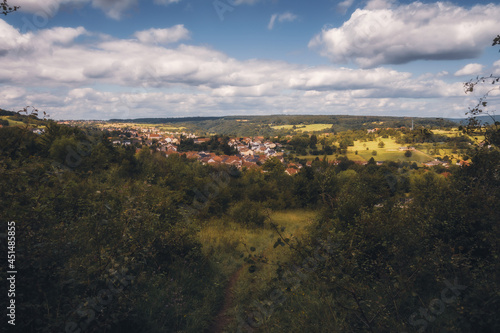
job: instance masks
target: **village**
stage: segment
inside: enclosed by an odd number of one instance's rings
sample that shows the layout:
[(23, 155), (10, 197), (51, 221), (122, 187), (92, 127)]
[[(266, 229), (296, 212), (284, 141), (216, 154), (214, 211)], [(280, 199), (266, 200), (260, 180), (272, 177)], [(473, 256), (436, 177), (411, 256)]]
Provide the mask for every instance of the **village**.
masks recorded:
[[(286, 174), (291, 175), (296, 175), (303, 166), (299, 163), (286, 162), (285, 155), (282, 144), (270, 140), (262, 136), (235, 138), (230, 138), (227, 144), (238, 153), (230, 155), (218, 154), (214, 152), (202, 150), (198, 151), (180, 151), (179, 146), (183, 140), (187, 140), (192, 139), (194, 145), (202, 145), (210, 142), (211, 138), (205, 137), (200, 137), (195, 134), (187, 132), (175, 132), (163, 131), (155, 127), (147, 128), (136, 127), (132, 128), (109, 127), (104, 128), (111, 133), (122, 133), (117, 136), (108, 137), (113, 145), (131, 146), (135, 146), (137, 152), (141, 150), (143, 146), (151, 147), (164, 154), (167, 158), (174, 155), (183, 155), (187, 158), (197, 160), (203, 164), (214, 165), (225, 165), (232, 166), (238, 169), (258, 169), (265, 172), (261, 167), (268, 159), (274, 158), (278, 160), (284, 165)], [(307, 161), (306, 166), (311, 166), (311, 161)], [(223, 138), (218, 138), (218, 141), (222, 143)]]
[[(285, 144), (293, 138), (292, 134), (281, 137), (276, 136), (272, 138), (262, 136), (246, 137), (216, 137), (220, 144), (225, 143), (232, 149), (232, 154), (224, 154), (219, 151), (215, 152), (206, 147), (213, 138), (206, 135), (202, 136), (179, 128), (169, 131), (164, 128), (152, 126), (128, 125), (124, 127), (119, 124), (97, 127), (109, 133), (108, 139), (116, 146), (134, 146), (138, 152), (145, 147), (163, 153), (167, 158), (173, 155), (184, 156), (189, 159), (195, 159), (201, 163), (215, 166), (220, 165), (228, 165), (242, 170), (249, 169), (257, 169), (263, 172), (267, 172), (262, 167), (269, 159), (274, 158), (278, 160), (283, 164), (285, 173), (292, 176), (296, 174), (304, 167), (309, 167), (313, 164), (310, 159), (300, 161), (296, 158), (290, 158), (290, 152)], [(421, 162), (421, 166), (428, 168), (439, 166), (447, 168), (450, 164), (439, 159), (430, 159)], [(412, 146), (402, 146), (395, 149), (402, 153), (424, 154)], [(355, 164), (366, 165), (368, 160), (352, 158), (357, 156), (348, 156)], [(193, 150), (182, 149), (182, 143), (191, 140)], [(375, 163), (380, 166), (388, 161), (384, 158), (379, 159), (375, 156)], [(328, 162), (335, 165), (340, 163), (338, 158), (330, 158)], [(468, 161), (456, 161), (458, 166), (469, 165)], [(377, 133), (379, 128), (366, 130), (367, 134)], [(75, 124), (65, 121), (65, 125), (82, 125), (81, 123)], [(324, 134), (327, 138), (330, 133)]]

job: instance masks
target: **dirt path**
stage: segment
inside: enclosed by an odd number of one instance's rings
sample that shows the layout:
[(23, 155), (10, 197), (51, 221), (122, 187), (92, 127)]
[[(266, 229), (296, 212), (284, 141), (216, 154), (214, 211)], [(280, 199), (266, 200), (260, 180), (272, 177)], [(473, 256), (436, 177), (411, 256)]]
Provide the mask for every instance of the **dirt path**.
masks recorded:
[(247, 264), (243, 264), (237, 271), (232, 274), (230, 278), (227, 286), (225, 290), (224, 302), (211, 327), (208, 331), (210, 333), (222, 333), (229, 323), (231, 319), (228, 313), (234, 304), (234, 289), (237, 282), (241, 274), (248, 266)]

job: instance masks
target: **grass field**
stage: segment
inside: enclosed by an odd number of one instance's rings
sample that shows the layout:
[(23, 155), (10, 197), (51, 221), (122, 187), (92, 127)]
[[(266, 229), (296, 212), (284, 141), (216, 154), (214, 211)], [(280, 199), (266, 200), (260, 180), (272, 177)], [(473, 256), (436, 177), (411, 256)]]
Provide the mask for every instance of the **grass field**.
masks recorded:
[(122, 128), (140, 128), (142, 129), (155, 128), (161, 131), (174, 132), (180, 132), (187, 128), (183, 127), (179, 127), (171, 125), (165, 124), (147, 124), (125, 123), (109, 123), (102, 126), (105, 128), (115, 127)]
[(310, 125), (290, 125), (270, 126), (274, 129), (283, 129), (288, 130), (293, 129), (293, 126), (297, 126), (296, 127), (295, 131), (309, 132), (320, 131), (331, 128), (333, 124), (312, 124)]
[(10, 116), (0, 116), (0, 119), (3, 119), (8, 121), (9, 122), (9, 126), (19, 126), (26, 125), (22, 122), (16, 121), (9, 119)]
[(454, 128), (450, 130), (432, 130), (432, 133), (437, 135), (441, 135), (452, 136), (452, 137), (460, 135), (462, 132), (457, 129), (459, 128)]
[[(275, 231), (268, 226), (270, 222), (266, 222), (267, 228), (248, 228), (238, 223), (231, 221), (223, 221), (218, 219), (214, 219), (201, 228), (199, 235), (199, 239), (203, 246), (203, 253), (208, 257), (217, 257), (223, 271), (233, 271), (244, 262), (240, 258), (241, 254), (247, 254), (248, 249), (253, 246), (256, 250), (255, 253), (261, 253), (270, 249), (278, 236)], [(285, 227), (286, 233), (293, 234), (293, 237), (302, 237), (306, 232), (306, 228), (312, 224), (316, 216), (316, 212), (305, 210), (294, 210), (290, 211), (285, 211), (271, 212), (270, 216), (273, 223), (277, 224), (281, 227)]]
[[(440, 156), (442, 157), (446, 154), (438, 155), (434, 155), (428, 154), (424, 151), (412, 151), (412, 156), (408, 158), (404, 156), (404, 151), (400, 151), (399, 149), (401, 145), (395, 142), (395, 140), (391, 138), (387, 138), (383, 139), (379, 138), (375, 141), (366, 141), (368, 142), (355, 141), (353, 146), (348, 147), (346, 157), (353, 161), (367, 161), (372, 157), (377, 161), (386, 161), (415, 162), (419, 164), (431, 161)], [(325, 156), (319, 156), (307, 155), (298, 157), (309, 160), (314, 160), (317, 156), (321, 159)], [(327, 157), (330, 161), (336, 159), (338, 155), (328, 155)], [(384, 147), (381, 149), (378, 145), (381, 139), (384, 143)], [(440, 153), (444, 153), (446, 151), (441, 148)], [(377, 155), (372, 155), (373, 151), (377, 151)], [(320, 144), (317, 149), (321, 149)]]
[[(272, 247), (278, 238), (276, 231), (269, 227), (270, 222), (266, 221), (266, 226), (262, 228), (247, 228), (233, 221), (214, 219), (201, 228), (198, 234), (199, 239), (202, 245), (202, 252), (229, 280), (238, 274), (233, 289), (235, 304), (247, 304), (249, 300), (256, 299), (256, 295), (266, 289), (266, 287), (276, 275), (276, 262), (279, 261), (283, 263), (290, 259), (291, 249), (287, 246)], [(307, 235), (310, 228), (314, 226), (317, 212), (306, 210), (283, 211), (271, 212), (270, 217), (272, 222), (277, 224), (280, 228), (284, 227), (283, 236), (293, 241)], [(267, 263), (256, 263), (257, 269), (254, 273), (249, 273), (249, 265), (243, 259), (250, 254), (266, 257)], [(239, 309), (235, 307), (229, 310), (230, 317), (235, 318)]]

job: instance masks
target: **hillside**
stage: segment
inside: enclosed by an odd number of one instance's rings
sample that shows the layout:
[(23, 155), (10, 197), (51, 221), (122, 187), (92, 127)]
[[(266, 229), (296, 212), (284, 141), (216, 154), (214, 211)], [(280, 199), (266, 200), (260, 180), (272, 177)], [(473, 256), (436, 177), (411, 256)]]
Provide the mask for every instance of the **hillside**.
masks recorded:
[[(405, 127), (410, 128), (413, 121), (413, 126), (422, 126), (430, 128), (437, 127), (452, 127), (457, 125), (453, 121), (436, 118), (419, 118), (397, 117), (367, 116), (311, 115), (299, 115), (295, 116), (277, 115), (269, 116), (237, 116), (215, 117), (169, 118), (164, 118), (120, 119), (113, 119), (108, 121), (112, 123), (165, 124), (174, 124), (177, 126), (182, 126), (193, 131), (202, 131), (206, 133), (215, 133), (224, 135), (243, 136), (252, 136), (261, 135), (265, 136), (285, 134), (301, 131), (300, 127), (309, 125), (318, 124), (325, 125), (315, 130), (314, 128), (309, 131), (324, 132), (339, 132), (349, 130), (379, 128), (396, 128)], [(294, 125), (297, 129), (286, 128)]]

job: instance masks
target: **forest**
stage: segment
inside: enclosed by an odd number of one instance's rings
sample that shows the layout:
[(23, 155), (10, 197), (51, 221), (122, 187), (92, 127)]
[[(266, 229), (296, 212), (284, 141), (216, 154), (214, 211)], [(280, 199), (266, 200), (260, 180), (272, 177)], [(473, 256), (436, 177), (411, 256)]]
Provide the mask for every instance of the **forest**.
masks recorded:
[(179, 126), (183, 126), (188, 129), (206, 134), (213, 133), (221, 135), (244, 136), (264, 136), (293, 134), (294, 130), (279, 130), (271, 126), (290, 125), (302, 126), (313, 124), (331, 124), (332, 126), (324, 131), (329, 132), (341, 132), (349, 130), (353, 130), (368, 129), (376, 127), (391, 128), (397, 128), (405, 126), (411, 128), (413, 119), (414, 125), (430, 128), (435, 127), (452, 127), (457, 125), (457, 121), (437, 118), (411, 118), (380, 116), (350, 116), (328, 115), (273, 115), (269, 116), (237, 116), (215, 117), (171, 118), (154, 118), (132, 119), (125, 120), (119, 119), (113, 119), (109, 122), (118, 123), (135, 123), (160, 124), (171, 123)]
[[(491, 145), (469, 147), (470, 165), (445, 168), (414, 168), (399, 162), (359, 165), (343, 157), (336, 165), (320, 158), (294, 176), (285, 174), (282, 164), (271, 159), (262, 166), (264, 171), (205, 165), (178, 155), (167, 157), (154, 149), (113, 146), (104, 133), (32, 118), (26, 122), (44, 126), (44, 134), (35, 134), (28, 125), (0, 127), (0, 208), (4, 233), (8, 222), (15, 222), (17, 280), (16, 285), (16, 332), (411, 332), (500, 332), (499, 251), (500, 168), (499, 131), (492, 128), (486, 138)], [(298, 229), (292, 230), (289, 224), (293, 217)], [(7, 243), (2, 242), (2, 253), (8, 253)], [(2, 307), (8, 307), (6, 298), (2, 298)], [(2, 269), (2, 281), (9, 275)], [(227, 296), (230, 285), (234, 296)]]

